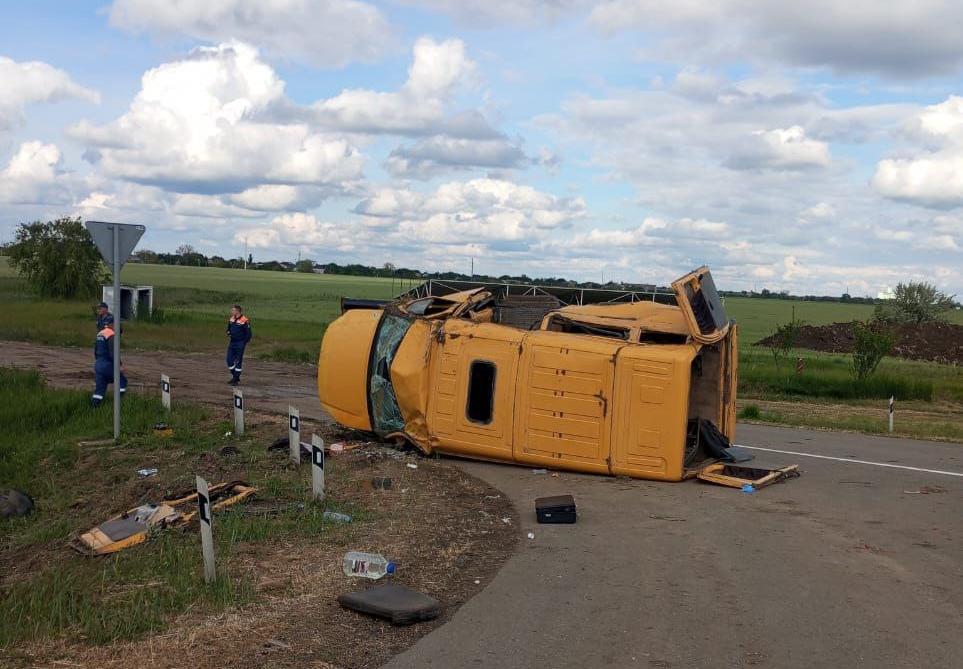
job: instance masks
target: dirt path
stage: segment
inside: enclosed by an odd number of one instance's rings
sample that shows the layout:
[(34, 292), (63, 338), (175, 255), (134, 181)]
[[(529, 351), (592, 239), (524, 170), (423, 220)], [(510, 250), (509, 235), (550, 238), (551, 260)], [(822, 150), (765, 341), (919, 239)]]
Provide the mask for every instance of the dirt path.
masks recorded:
[[(143, 392), (159, 392), (160, 374), (167, 374), (171, 379), (173, 402), (183, 398), (204, 403), (231, 406), (233, 390), (227, 383), (230, 377), (220, 354), (190, 354), (158, 351), (154, 352), (128, 352), (124, 356), (130, 388)], [(316, 367), (312, 365), (260, 361), (246, 358), (242, 385), (247, 409), (286, 413), (289, 404), (299, 408), (302, 418), (325, 420), (316, 395)], [(0, 346), (0, 366), (39, 370), (54, 387), (93, 389), (93, 354), (89, 349), (46, 346), (14, 341), (1, 341)]]

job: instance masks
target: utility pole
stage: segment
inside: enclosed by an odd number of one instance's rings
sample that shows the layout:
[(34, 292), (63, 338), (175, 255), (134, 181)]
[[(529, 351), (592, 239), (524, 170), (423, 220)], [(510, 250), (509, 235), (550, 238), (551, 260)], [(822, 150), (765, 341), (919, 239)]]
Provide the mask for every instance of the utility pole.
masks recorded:
[(246, 235), (244, 239), (245, 243), (244, 255), (243, 257), (244, 269), (247, 270), (248, 268), (248, 238)]
[(471, 257), (471, 278), (473, 281), (474, 277), (474, 257)]

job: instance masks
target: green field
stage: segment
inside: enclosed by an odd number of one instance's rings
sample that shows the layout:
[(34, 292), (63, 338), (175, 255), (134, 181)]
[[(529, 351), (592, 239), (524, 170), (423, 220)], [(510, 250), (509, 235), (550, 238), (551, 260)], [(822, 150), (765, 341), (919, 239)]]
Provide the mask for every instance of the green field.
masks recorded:
[[(123, 283), (155, 286), (155, 317), (125, 324), (125, 346), (144, 350), (221, 351), (225, 346), (224, 326), (232, 302), (242, 303), (253, 324), (255, 336), (248, 353), (256, 358), (314, 363), (326, 324), (338, 316), (340, 297), (388, 298), (414, 285), (380, 278), (154, 265), (129, 264), (122, 272)], [(767, 349), (751, 345), (793, 317), (813, 325), (870, 318), (873, 308), (869, 305), (737, 297), (727, 297), (725, 306), (740, 328), (740, 398), (744, 400), (793, 400), (801, 402), (859, 403), (892, 397), (917, 403), (917, 408), (941, 407), (934, 417), (934, 424), (948, 421), (950, 429), (916, 431), (922, 436), (963, 437), (963, 426), (956, 428), (958, 410), (963, 400), (963, 368), (886, 358), (871, 381), (856, 387), (849, 374), (850, 356), (798, 351), (793, 354), (806, 360), (806, 371), (797, 378), (786, 365), (778, 369)], [(0, 304), (4, 304), (6, 317), (0, 323), (0, 339), (23, 340), (55, 345), (90, 346), (93, 338), (93, 304), (99, 300), (75, 301), (38, 300), (5, 262), (0, 258)], [(950, 320), (963, 324), (963, 311), (952, 312)], [(782, 422), (790, 422), (784, 410)], [(826, 424), (840, 424), (838, 418)]]

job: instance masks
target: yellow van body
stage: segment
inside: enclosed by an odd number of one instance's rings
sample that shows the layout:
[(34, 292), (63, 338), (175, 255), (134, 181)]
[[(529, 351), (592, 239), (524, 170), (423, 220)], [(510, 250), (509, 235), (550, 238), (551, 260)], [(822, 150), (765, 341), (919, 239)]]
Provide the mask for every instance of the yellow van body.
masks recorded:
[(678, 306), (646, 302), (568, 306), (548, 312), (534, 331), (494, 323), (486, 290), (476, 289), (438, 299), (402, 300), (378, 309), (352, 309), (330, 324), (321, 346), (318, 375), (319, 397), (323, 408), (341, 425), (374, 432), (385, 438), (404, 438), (427, 454), (434, 452), (566, 470), (670, 481), (686, 479), (711, 462), (692, 439), (691, 426), (695, 419), (710, 421), (731, 441), (734, 437), (737, 351), (736, 326), (726, 320), (707, 269), (701, 268), (674, 283)]

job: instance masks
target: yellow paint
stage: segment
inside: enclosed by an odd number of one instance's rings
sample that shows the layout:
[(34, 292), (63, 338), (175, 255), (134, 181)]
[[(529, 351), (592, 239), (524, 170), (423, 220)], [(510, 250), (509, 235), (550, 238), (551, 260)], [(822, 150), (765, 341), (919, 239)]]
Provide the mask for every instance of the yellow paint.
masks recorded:
[[(736, 328), (728, 324), (715, 332), (700, 332), (693, 309), (682, 292), (679, 307), (646, 302), (565, 307), (545, 316), (540, 330), (528, 331), (479, 320), (480, 309), (490, 310), (489, 294), (475, 290), (445, 297), (445, 316), (419, 317), (406, 312), (404, 304), (388, 307), (395, 314), (407, 315), (412, 323), (393, 356), (389, 372), (405, 429), (382, 436), (402, 436), (428, 454), (433, 451), (568, 470), (672, 481), (695, 476), (684, 464), (687, 420), (697, 416), (712, 421), (730, 440), (734, 438), (736, 375)], [(317, 383), (322, 407), (343, 425), (370, 431), (368, 389), (369, 359), (383, 310), (350, 310), (329, 326), (321, 350)], [(551, 326), (554, 315), (589, 327), (625, 330), (625, 338), (559, 331)], [(707, 271), (703, 268), (680, 280), (692, 294)], [(490, 396), (480, 391), (472, 395), (474, 373), (480, 379), (474, 389), (493, 387)], [(485, 386), (493, 369), (494, 385)], [(483, 399), (468, 407), (472, 397)]]
[(328, 326), (320, 350), (318, 368), (318, 391), (322, 407), (327, 412), (339, 423), (345, 426), (362, 430), (371, 430), (367, 397), (368, 365), (372, 341), (382, 314), (381, 310), (358, 310), (349, 310)]

